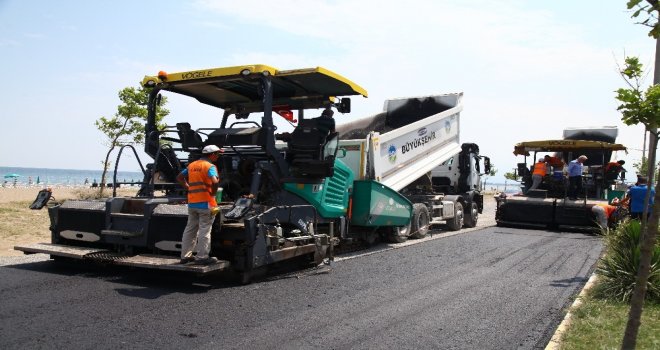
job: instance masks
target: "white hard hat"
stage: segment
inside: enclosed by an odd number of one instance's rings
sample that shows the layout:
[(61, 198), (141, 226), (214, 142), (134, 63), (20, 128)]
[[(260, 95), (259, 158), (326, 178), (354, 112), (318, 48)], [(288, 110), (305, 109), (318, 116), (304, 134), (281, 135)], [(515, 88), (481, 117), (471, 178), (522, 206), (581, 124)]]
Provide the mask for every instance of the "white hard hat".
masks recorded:
[(203, 154), (210, 154), (218, 152), (221, 152), (221, 149), (215, 145), (208, 145), (204, 147), (202, 151)]

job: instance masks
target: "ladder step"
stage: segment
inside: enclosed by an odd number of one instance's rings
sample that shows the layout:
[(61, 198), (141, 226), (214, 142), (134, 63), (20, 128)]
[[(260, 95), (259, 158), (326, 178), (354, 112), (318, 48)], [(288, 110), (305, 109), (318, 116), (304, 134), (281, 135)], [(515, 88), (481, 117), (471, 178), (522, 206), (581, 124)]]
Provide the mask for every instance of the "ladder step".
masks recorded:
[(102, 230), (101, 233), (103, 235), (110, 236), (131, 237), (138, 237), (143, 235), (143, 231), (135, 232), (128, 231), (114, 230)]

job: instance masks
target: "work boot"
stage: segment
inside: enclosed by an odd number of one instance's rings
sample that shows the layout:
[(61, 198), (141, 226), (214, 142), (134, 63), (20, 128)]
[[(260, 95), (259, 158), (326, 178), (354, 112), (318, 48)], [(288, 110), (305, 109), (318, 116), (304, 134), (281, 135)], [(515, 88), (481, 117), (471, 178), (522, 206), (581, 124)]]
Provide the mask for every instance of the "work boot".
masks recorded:
[(180, 259), (179, 263), (182, 264), (186, 264), (195, 261), (195, 258), (192, 256), (188, 256), (190, 257), (185, 257)]

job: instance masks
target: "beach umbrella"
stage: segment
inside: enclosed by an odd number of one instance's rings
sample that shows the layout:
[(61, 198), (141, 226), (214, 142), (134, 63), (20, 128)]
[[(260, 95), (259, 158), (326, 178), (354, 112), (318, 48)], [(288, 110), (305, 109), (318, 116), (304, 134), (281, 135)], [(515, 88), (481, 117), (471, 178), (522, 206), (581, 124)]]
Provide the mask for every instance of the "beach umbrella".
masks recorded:
[(10, 173), (12, 174), (8, 174), (4, 175), (5, 180), (6, 179), (11, 178), (15, 178), (13, 179), (20, 177), (21, 175), (14, 173)]
[(39, 184), (40, 182), (40, 177), (38, 176), (36, 180), (36, 184)]

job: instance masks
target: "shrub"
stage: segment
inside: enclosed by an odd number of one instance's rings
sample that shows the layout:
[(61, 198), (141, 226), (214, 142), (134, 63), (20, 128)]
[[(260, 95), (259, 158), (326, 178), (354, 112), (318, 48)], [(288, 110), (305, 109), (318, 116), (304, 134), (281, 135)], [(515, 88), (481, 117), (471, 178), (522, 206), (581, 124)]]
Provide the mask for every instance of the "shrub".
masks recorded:
[[(626, 302), (630, 301), (636, 282), (636, 278), (641, 254), (640, 248), (641, 232), (641, 223), (637, 220), (628, 220), (620, 223), (618, 227), (606, 236), (606, 254), (599, 262), (596, 272), (599, 276), (599, 282), (593, 293), (597, 297)], [(647, 286), (646, 301), (660, 302), (660, 244), (655, 244), (651, 264), (651, 269)]]

